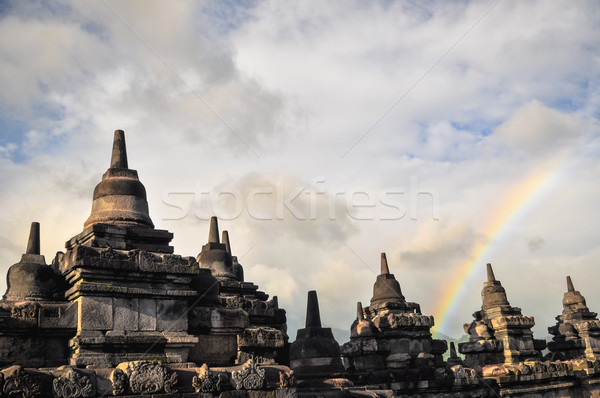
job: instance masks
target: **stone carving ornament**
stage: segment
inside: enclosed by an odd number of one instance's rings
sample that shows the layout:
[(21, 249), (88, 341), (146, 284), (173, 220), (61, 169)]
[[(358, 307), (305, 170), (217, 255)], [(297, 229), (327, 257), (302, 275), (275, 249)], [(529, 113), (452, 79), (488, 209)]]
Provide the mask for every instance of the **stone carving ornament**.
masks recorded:
[(29, 303), (24, 305), (18, 306), (13, 306), (11, 309), (11, 315), (13, 318), (26, 319), (32, 319), (37, 317), (37, 313), (38, 305)]
[(230, 297), (226, 297), (224, 301), (227, 308), (243, 308), (245, 301), (244, 299), (238, 296), (234, 296)]
[(41, 381), (31, 375), (20, 366), (16, 365), (3, 370), (4, 382), (2, 389), (3, 397), (37, 398), (42, 396), (42, 390)]
[(113, 389), (113, 395), (124, 395), (127, 390), (127, 375), (121, 370), (117, 368), (112, 372), (110, 377)]
[(461, 365), (456, 365), (451, 367), (451, 370), (455, 379), (460, 380), (476, 379), (476, 371), (470, 368), (466, 368)]
[(232, 372), (232, 381), (236, 389), (239, 390), (243, 389), (250, 390), (254, 390), (262, 388), (265, 380), (265, 369), (260, 369), (254, 359), (249, 359), (243, 366), (241, 370)]
[(210, 370), (206, 364), (203, 364), (196, 376), (194, 376), (192, 381), (192, 385), (197, 393), (201, 392), (208, 393), (220, 392), (226, 389), (229, 380), (226, 375)]
[(117, 395), (122, 395), (128, 392), (135, 394), (150, 394), (162, 392), (171, 393), (176, 392), (177, 374), (169, 371), (169, 369), (154, 361), (132, 361), (119, 364), (112, 374), (111, 379), (113, 386), (114, 393)]
[(99, 252), (101, 258), (114, 259), (121, 259), (127, 255), (125, 255), (115, 250), (110, 246), (107, 246), (109, 247)]
[(80, 398), (93, 397), (95, 393), (91, 379), (86, 375), (80, 372), (75, 371), (73, 368), (68, 368), (66, 372), (53, 380), (53, 393), (56, 398)]

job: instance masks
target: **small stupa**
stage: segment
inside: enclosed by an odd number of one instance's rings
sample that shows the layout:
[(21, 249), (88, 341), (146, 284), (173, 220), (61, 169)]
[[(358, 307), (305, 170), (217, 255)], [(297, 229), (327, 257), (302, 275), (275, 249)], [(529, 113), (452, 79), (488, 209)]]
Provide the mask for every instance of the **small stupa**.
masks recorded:
[[(243, 267), (239, 264), (237, 257), (232, 255), (230, 239), (228, 231), (223, 231), (221, 240), (219, 240), (219, 227), (217, 217), (211, 217), (209, 229), (208, 242), (203, 245), (197, 259), (201, 270), (209, 270), (217, 281), (220, 301), (224, 307), (218, 312), (235, 311), (242, 312), (247, 324), (242, 329), (226, 328), (215, 332), (225, 339), (227, 346), (236, 351), (235, 363), (244, 363), (250, 359), (262, 364), (282, 363), (286, 365), (289, 361), (287, 353), (289, 348), (285, 310), (279, 308), (278, 300), (276, 296), (269, 300), (269, 295), (259, 290), (258, 286), (251, 282), (244, 281)], [(236, 316), (241, 319), (242, 315)]]
[(553, 335), (552, 340), (548, 342), (549, 355), (550, 359), (557, 359), (561, 360), (570, 359), (586, 358), (593, 361), (600, 357), (600, 322), (597, 317), (597, 313), (590, 311), (587, 306), (585, 298), (579, 291), (575, 290), (571, 277), (567, 275), (567, 291), (564, 295), (562, 302), (563, 306), (563, 310), (562, 314), (556, 317), (557, 324), (548, 328), (549, 333)]
[(513, 364), (529, 360), (541, 360), (541, 350), (545, 348), (545, 340), (534, 340), (531, 328), (535, 325), (534, 318), (522, 315), (521, 308), (511, 306), (507, 298), (506, 292), (501, 283), (495, 277), (492, 265), (487, 263), (487, 278), (482, 291), (482, 309), (473, 314), (474, 320), (469, 324), (464, 325), (465, 332), (470, 336), (468, 342), (459, 343), (459, 351), (465, 355), (465, 363), (479, 371), (484, 365), (499, 364)]
[(0, 360), (0, 367), (17, 363), (23, 366), (35, 367), (46, 366), (60, 366), (66, 364), (67, 347), (66, 340), (75, 334), (77, 306), (64, 301), (65, 281), (55, 265), (47, 265), (45, 259), (40, 250), (40, 223), (32, 222), (26, 250), (20, 261), (9, 268), (7, 275), (7, 289), (0, 303)]
[(230, 252), (228, 252), (225, 242), (221, 243), (219, 239), (219, 230), (217, 218), (213, 216), (210, 220), (208, 242), (202, 246), (202, 251), (197, 255), (197, 260), (201, 268), (205, 268), (210, 269), (213, 276), (220, 280), (228, 280), (235, 279), (235, 274), (232, 268), (232, 260)]
[(362, 303), (357, 303), (357, 317), (351, 327), (350, 341), (342, 346), (342, 353), (351, 379), (355, 385), (376, 385), (380, 388), (390, 388), (392, 382), (404, 389), (417, 390), (423, 386), (435, 386), (435, 380), (446, 375), (443, 353), (448, 349), (445, 341), (433, 339), (430, 330), (434, 323), (433, 316), (422, 315), (419, 304), (406, 301), (399, 283), (389, 269), (386, 254), (381, 252), (381, 270), (375, 281), (370, 306), (363, 308)]
[(40, 254), (40, 224), (37, 222), (32, 222), (26, 251), (21, 257), (21, 261), (11, 266), (7, 274), (7, 290), (4, 296), (5, 300), (19, 301), (20, 300), (52, 300), (57, 292), (58, 282), (59, 277), (52, 267), (46, 264), (44, 256)]
[(290, 366), (296, 376), (299, 386), (303, 387), (316, 387), (329, 384), (333, 386), (350, 384), (345, 378), (345, 370), (341, 358), (340, 347), (333, 335), (331, 328), (322, 328), (318, 299), (316, 291), (308, 291), (305, 328), (299, 329), (295, 340), (290, 346)]

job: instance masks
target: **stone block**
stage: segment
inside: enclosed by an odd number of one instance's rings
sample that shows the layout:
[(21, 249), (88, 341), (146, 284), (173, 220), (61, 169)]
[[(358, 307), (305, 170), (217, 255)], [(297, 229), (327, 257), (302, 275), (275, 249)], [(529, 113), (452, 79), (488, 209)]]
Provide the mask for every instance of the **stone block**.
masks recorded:
[(386, 363), (387, 367), (392, 368), (400, 368), (407, 367), (410, 365), (411, 357), (408, 353), (398, 353), (396, 354), (392, 354), (386, 357)]
[(425, 340), (422, 340), (422, 348), (423, 352), (431, 352), (432, 350), (432, 344), (431, 340), (427, 339), (423, 339)]
[(156, 305), (156, 327), (158, 331), (187, 331), (188, 325), (187, 316), (186, 312), (188, 308), (187, 302), (182, 300), (174, 300), (158, 299)]
[(207, 307), (193, 307), (190, 312), (188, 318), (190, 330), (209, 330), (211, 326), (211, 309)]
[(111, 330), (113, 327), (113, 318), (112, 297), (94, 297), (82, 296), (77, 299), (78, 305), (78, 330)]
[(66, 339), (52, 338), (47, 338), (45, 346), (45, 352), (46, 366), (56, 366), (65, 365), (67, 362), (67, 344)]
[(405, 353), (409, 352), (410, 342), (410, 340), (406, 338), (392, 340), (390, 340), (390, 352), (393, 353)]
[(377, 352), (378, 347), (377, 340), (375, 339), (364, 339), (362, 342), (362, 351), (365, 353), (373, 353)]
[(138, 301), (139, 314), (138, 317), (138, 330), (145, 331), (157, 331), (157, 308), (155, 299), (144, 299), (140, 298)]
[(248, 315), (245, 311), (241, 309), (221, 308), (214, 308), (211, 312), (211, 327), (217, 329), (241, 329), (245, 328), (249, 326), (249, 320)]
[(138, 309), (138, 298), (113, 298), (114, 321), (113, 330), (120, 331), (133, 331), (138, 330), (139, 326)]
[(431, 341), (432, 345), (431, 352), (434, 353), (438, 354), (442, 354), (446, 352), (448, 347), (448, 343), (444, 340), (434, 339)]
[(203, 335), (197, 336), (199, 340), (197, 344), (190, 350), (188, 360), (197, 363), (206, 363), (210, 366), (217, 366), (232, 365), (237, 357), (237, 353), (238, 349), (237, 344), (237, 337), (234, 333), (233, 335)]
[(363, 356), (358, 356), (354, 358), (354, 362), (356, 370), (370, 370), (385, 369), (385, 358), (380, 355), (365, 355)]
[(78, 307), (77, 303), (72, 303), (55, 305), (44, 303), (40, 304), (39, 319), (39, 327), (44, 328), (57, 328), (64, 329), (71, 328), (75, 329), (77, 326), (77, 311)]
[(423, 349), (422, 342), (419, 340), (414, 339), (416, 340), (411, 340), (409, 344), (409, 352), (412, 354), (417, 354), (423, 352)]

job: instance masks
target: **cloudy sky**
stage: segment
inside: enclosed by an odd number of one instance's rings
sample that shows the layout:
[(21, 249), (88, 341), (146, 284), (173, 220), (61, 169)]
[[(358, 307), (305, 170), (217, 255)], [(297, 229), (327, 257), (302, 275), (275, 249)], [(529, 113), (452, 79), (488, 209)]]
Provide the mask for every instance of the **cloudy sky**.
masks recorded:
[(600, 8), (596, 2), (543, 1), (309, 2), (105, 2), (3, 2), (0, 7), (0, 255), (3, 274), (24, 252), (30, 221), (42, 223), (42, 250), (49, 262), (81, 228), (90, 211), (93, 188), (109, 165), (112, 133), (116, 128), (126, 131), (130, 167), (137, 170), (148, 191), (151, 216), (157, 227), (173, 231), (175, 252), (196, 257), (207, 237), (209, 216), (216, 214), (230, 234), (233, 251), (245, 267), (246, 279), (255, 282), (287, 309), (291, 340), (303, 322), (307, 290), (318, 289), (323, 323), (334, 328), (342, 344), (355, 315), (356, 301), (368, 303), (383, 250), (408, 300), (420, 303), (422, 312), (440, 319), (449, 311), (441, 331), (460, 338), (463, 325), (481, 305), (480, 295), (486, 262), (491, 262), (512, 303), (536, 318), (535, 337), (544, 338), (561, 308), (567, 273), (595, 311), (600, 311), (600, 225), (597, 214), (600, 201)]

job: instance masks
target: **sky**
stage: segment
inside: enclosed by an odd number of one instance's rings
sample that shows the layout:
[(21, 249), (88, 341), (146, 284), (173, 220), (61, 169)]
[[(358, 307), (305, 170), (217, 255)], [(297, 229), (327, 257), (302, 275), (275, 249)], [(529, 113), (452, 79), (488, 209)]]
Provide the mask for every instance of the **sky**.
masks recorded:
[(416, 1), (278, 2), (108, 1), (1, 2), (0, 11), (0, 267), (3, 275), (25, 250), (30, 221), (41, 222), (42, 252), (49, 263), (68, 239), (81, 231), (91, 209), (92, 192), (109, 165), (113, 130), (125, 130), (130, 168), (136, 169), (147, 190), (150, 214), (157, 228), (173, 231), (175, 253), (195, 257), (207, 240), (209, 216), (218, 215), (221, 228), (229, 231), (233, 253), (244, 267), (246, 279), (257, 284), (287, 310), (290, 341), (304, 322), (307, 290), (318, 290), (323, 325), (332, 327), (340, 343), (347, 341), (358, 301), (368, 306), (383, 251), (408, 301), (420, 303), (423, 314), (435, 316), (436, 330), (458, 339), (480, 306), (486, 263), (491, 263), (512, 304), (536, 319), (535, 338), (545, 338), (560, 312), (568, 274), (593, 311), (600, 311), (600, 224), (596, 215), (600, 201), (600, 8), (594, 1)]

